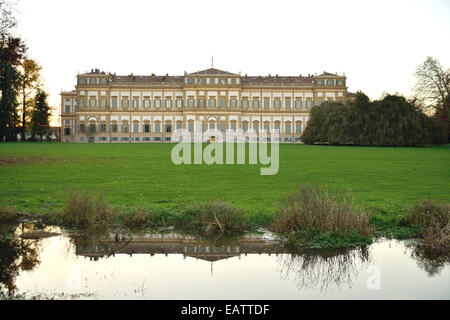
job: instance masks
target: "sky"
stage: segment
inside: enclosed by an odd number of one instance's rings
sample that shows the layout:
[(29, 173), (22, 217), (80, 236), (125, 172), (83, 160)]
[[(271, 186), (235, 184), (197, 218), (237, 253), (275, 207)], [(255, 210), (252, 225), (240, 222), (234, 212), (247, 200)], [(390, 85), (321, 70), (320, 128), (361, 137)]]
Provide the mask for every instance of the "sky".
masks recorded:
[[(450, 0), (340, 0), (298, 1), (276, 0), (179, 1), (173, 0), (155, 1), (133, 0), (17, 0), (16, 13), (19, 23), (17, 30), (27, 44), (29, 58), (35, 59), (43, 68), (42, 74), (45, 86), (49, 93), (49, 104), (60, 109), (60, 92), (74, 89), (77, 74), (96, 68), (110, 73), (143, 75), (156, 74), (183, 75), (184, 71), (193, 72), (211, 67), (211, 59), (213, 55), (215, 68), (248, 75), (292, 75), (320, 73), (324, 71), (346, 75), (350, 92), (361, 90), (374, 100), (384, 93), (399, 93), (409, 96), (415, 82), (414, 71), (429, 55), (437, 58), (445, 68), (450, 68)], [(53, 118), (53, 124), (59, 123), (57, 111)]]

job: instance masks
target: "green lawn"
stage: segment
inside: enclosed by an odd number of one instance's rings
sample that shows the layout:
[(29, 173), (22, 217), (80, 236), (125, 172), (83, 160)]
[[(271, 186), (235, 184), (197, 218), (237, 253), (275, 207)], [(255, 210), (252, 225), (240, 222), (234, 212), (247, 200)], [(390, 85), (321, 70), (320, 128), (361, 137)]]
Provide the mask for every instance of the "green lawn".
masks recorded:
[(170, 157), (173, 144), (77, 144), (43, 143), (0, 143), (0, 202), (20, 211), (31, 212), (42, 212), (61, 209), (65, 203), (67, 191), (86, 191), (96, 194), (102, 194), (109, 203), (120, 208), (188, 205), (211, 200), (226, 201), (242, 209), (247, 213), (273, 213), (279, 202), (287, 192), (302, 184), (324, 184), (351, 190), (357, 202), (377, 213), (400, 214), (415, 202), (426, 199), (434, 199), (444, 202), (450, 202), (450, 145), (438, 147), (412, 148), (344, 147), (293, 145), (280, 145), (280, 163), (279, 174), (272, 176), (260, 176), (260, 165), (173, 165)]

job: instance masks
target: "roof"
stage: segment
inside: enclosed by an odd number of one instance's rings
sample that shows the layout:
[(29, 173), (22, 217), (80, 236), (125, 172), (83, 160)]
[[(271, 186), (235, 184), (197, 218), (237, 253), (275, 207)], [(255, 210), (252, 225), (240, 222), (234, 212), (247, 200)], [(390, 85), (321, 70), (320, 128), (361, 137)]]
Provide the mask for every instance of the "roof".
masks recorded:
[(338, 75), (336, 72), (335, 74), (324, 71), (321, 75), (320, 75), (316, 77), (340, 77), (344, 78), (346, 76), (344, 75)]
[(210, 68), (208, 69), (187, 74), (190, 76), (203, 75), (227, 75), (240, 76), (237, 74), (231, 73), (227, 71), (220, 70), (215, 68)]
[(182, 85), (184, 82), (184, 76), (167, 76), (169, 75), (161, 76), (153, 75), (147, 76), (129, 75), (127, 76), (114, 76), (112, 80), (112, 84), (127, 84), (131, 83), (144, 84), (175, 84)]
[(266, 77), (260, 76), (242, 76), (241, 79), (242, 84), (255, 85), (289, 85), (306, 86), (310, 86), (314, 83), (312, 77), (294, 76), (270, 76)]

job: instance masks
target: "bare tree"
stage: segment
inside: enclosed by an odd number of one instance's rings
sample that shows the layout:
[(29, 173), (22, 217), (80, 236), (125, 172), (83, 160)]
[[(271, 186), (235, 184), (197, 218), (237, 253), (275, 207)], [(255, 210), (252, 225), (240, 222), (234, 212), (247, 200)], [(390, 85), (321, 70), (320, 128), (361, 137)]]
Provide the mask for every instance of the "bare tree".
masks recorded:
[(448, 98), (450, 94), (450, 69), (444, 70), (437, 59), (428, 56), (425, 62), (417, 67), (415, 74), (417, 82), (414, 88), (414, 93), (417, 100), (427, 109), (440, 109), (444, 107), (448, 107)]
[(426, 61), (417, 67), (415, 74), (417, 82), (414, 88), (414, 99), (424, 110), (432, 113), (437, 120), (441, 123), (445, 130), (448, 138), (450, 138), (450, 124), (449, 120), (450, 108), (450, 69), (444, 69), (436, 58), (431, 57), (427, 57)]
[(0, 0), (0, 35), (3, 39), (6, 35), (10, 34), (11, 30), (12, 29), (17, 25), (17, 21), (14, 16), (13, 13), (13, 6), (16, 4), (12, 2), (7, 0)]

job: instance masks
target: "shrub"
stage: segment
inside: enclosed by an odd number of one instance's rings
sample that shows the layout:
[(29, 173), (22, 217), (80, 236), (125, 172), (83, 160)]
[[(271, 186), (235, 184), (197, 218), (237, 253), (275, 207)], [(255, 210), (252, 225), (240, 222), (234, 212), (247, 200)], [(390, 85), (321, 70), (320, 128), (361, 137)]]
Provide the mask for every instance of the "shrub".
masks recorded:
[(373, 232), (369, 224), (369, 216), (363, 211), (357, 211), (353, 209), (353, 202), (350, 193), (346, 193), (335, 191), (331, 191), (326, 188), (316, 187), (303, 187), (287, 196), (285, 203), (279, 209), (276, 214), (271, 230), (282, 234), (295, 233), (299, 231), (305, 234), (327, 233), (336, 236), (347, 236), (356, 231), (361, 235), (368, 236)]
[(54, 217), (50, 217), (50, 220), (56, 220), (63, 225), (69, 227), (85, 228), (96, 225), (107, 224), (113, 219), (113, 212), (104, 201), (101, 197), (95, 198), (86, 193), (72, 193), (69, 194), (67, 203), (64, 209), (60, 213), (54, 214)]
[(424, 202), (417, 203), (405, 217), (405, 222), (418, 227), (418, 231), (417, 235), (422, 238), (425, 244), (433, 248), (446, 251), (450, 250), (450, 204), (444, 204), (433, 201), (422, 201)]

